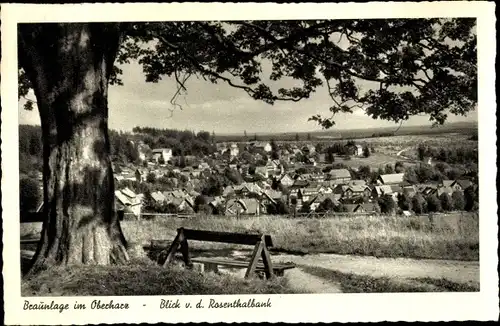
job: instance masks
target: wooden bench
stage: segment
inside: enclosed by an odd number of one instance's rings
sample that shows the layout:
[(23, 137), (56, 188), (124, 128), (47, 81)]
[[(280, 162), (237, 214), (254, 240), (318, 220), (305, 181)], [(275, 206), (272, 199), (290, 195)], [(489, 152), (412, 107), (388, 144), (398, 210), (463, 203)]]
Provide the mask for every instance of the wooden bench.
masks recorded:
[[(173, 261), (176, 252), (179, 250), (182, 254), (184, 263), (188, 268), (192, 268), (194, 262), (203, 264), (206, 270), (217, 271), (217, 266), (224, 266), (236, 268), (247, 268), (244, 278), (249, 278), (257, 272), (264, 272), (267, 279), (271, 278), (275, 275), (282, 276), (285, 270), (296, 267), (291, 263), (273, 265), (270, 256), (268, 248), (273, 246), (272, 238), (268, 235), (209, 231), (178, 228), (176, 236), (165, 256), (158, 261), (161, 265), (166, 266)], [(253, 245), (254, 248), (250, 262), (236, 260), (224, 259), (202, 258), (195, 258), (191, 259), (189, 253), (188, 240), (204, 241), (226, 243), (248, 245)]]

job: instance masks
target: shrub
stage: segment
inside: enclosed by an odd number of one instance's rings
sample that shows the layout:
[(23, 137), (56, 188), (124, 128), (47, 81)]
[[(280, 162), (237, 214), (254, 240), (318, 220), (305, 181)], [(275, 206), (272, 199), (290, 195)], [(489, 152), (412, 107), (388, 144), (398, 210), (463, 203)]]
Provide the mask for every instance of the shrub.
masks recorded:
[(441, 206), (444, 211), (449, 211), (453, 210), (453, 204), (451, 196), (447, 193), (442, 193), (439, 198), (441, 203)]
[(427, 212), (427, 203), (425, 199), (422, 195), (418, 193), (413, 197), (411, 202), (413, 211), (417, 214), (421, 214)]
[(156, 181), (156, 175), (152, 172), (148, 173), (148, 174), (146, 178), (146, 181), (149, 183), (155, 183)]
[(465, 201), (463, 192), (457, 190), (452, 193), (452, 198), (453, 208), (456, 210), (460, 211), (464, 210), (465, 206)]
[(404, 171), (404, 166), (402, 162), (401, 161), (397, 161), (395, 164), (395, 165), (394, 169), (396, 173), (403, 173)]
[(406, 211), (410, 210), (411, 208), (411, 201), (409, 197), (405, 194), (398, 194), (398, 206), (401, 210)]
[(435, 195), (431, 195), (427, 197), (427, 210), (430, 212), (440, 212), (442, 211), (441, 202), (437, 196)]
[(395, 203), (391, 195), (384, 195), (378, 199), (378, 204), (380, 207), (381, 213), (384, 214), (392, 214), (395, 208)]
[(369, 147), (366, 144), (363, 148), (363, 155), (366, 159), (367, 158), (371, 155)]

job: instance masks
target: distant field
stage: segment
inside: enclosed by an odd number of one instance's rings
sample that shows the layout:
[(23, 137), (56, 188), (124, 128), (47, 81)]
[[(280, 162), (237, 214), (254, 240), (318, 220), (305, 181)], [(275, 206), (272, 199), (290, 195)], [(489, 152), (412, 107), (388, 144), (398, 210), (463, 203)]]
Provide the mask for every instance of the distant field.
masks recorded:
[[(413, 135), (421, 136), (425, 135), (432, 138), (437, 135), (454, 133), (462, 135), (468, 136), (477, 131), (478, 127), (478, 122), (472, 122), (468, 123), (450, 123), (437, 127), (431, 127), (430, 125), (420, 126), (404, 126), (395, 133), (397, 127), (381, 128), (369, 128), (344, 130), (334, 129), (323, 131), (303, 132), (295, 133), (297, 132), (275, 133), (257, 133), (257, 138), (261, 141), (273, 139), (277, 141), (296, 141), (297, 133), (300, 141), (334, 141), (340, 139), (362, 139), (371, 137), (382, 134), (394, 134), (394, 137)], [(241, 134), (225, 135), (216, 135), (217, 142), (224, 142), (229, 141), (240, 142), (253, 140), (255, 134), (249, 132), (246, 138), (242, 132)]]
[[(371, 154), (368, 158), (360, 157), (351, 157), (351, 159), (347, 160), (341, 157), (335, 157), (335, 163), (341, 163), (349, 167), (354, 167), (358, 168), (359, 166), (368, 165), (372, 170), (380, 167), (384, 167), (388, 164), (394, 165), (398, 161), (406, 162), (403, 158), (398, 157), (394, 155), (389, 155), (377, 152)], [(412, 162), (408, 164), (413, 164)]]

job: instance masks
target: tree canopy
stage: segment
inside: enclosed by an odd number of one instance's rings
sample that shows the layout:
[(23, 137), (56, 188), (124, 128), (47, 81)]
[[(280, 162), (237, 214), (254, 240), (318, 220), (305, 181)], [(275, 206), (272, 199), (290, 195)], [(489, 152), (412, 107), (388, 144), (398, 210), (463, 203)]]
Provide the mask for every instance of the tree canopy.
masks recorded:
[[(189, 78), (197, 77), (216, 83), (222, 82), (245, 91), (253, 98), (271, 104), (277, 101), (299, 101), (308, 97), (320, 88), (327, 91), (332, 101), (327, 109), (318, 108), (319, 113), (328, 110), (328, 116), (318, 114), (309, 118), (327, 129), (334, 125), (334, 113), (351, 112), (356, 108), (362, 108), (372, 118), (401, 122), (414, 115), (427, 114), (434, 123), (444, 123), (448, 113), (464, 115), (477, 104), (477, 45), (475, 29), (476, 20), (472, 18), (433, 19), (406, 19), (247, 21), (213, 22), (197, 21), (106, 24), (119, 26), (121, 33), (121, 45), (110, 78), (111, 84), (120, 84), (121, 65), (136, 59), (142, 66), (147, 82), (157, 82), (166, 76), (175, 78), (178, 88), (171, 100), (175, 108), (177, 95), (186, 90)], [(20, 96), (26, 96), (31, 83), (20, 69)], [(295, 86), (286, 88), (278, 86), (281, 79), (296, 80)], [(29, 27), (36, 34), (40, 26)], [(28, 100), (26, 107), (31, 108), (34, 104)]]

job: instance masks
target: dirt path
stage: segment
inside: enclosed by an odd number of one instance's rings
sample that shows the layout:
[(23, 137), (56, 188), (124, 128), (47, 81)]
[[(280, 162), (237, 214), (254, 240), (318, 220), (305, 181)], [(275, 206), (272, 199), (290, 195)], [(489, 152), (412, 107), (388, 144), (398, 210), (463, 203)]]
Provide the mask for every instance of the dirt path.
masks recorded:
[(310, 274), (304, 271), (299, 267), (290, 270), (286, 272), (286, 276), (290, 281), (289, 283), (292, 288), (299, 292), (312, 293), (342, 293), (341, 285), (338, 283), (332, 282), (316, 276)]
[[(362, 256), (358, 256), (327, 254), (316, 254), (314, 255), (301, 256), (289, 255), (273, 255), (273, 261), (290, 261), (300, 266), (318, 267), (347, 274), (353, 274), (363, 276), (368, 276), (377, 278), (386, 277), (396, 280), (403, 281), (418, 278), (445, 279), (452, 282), (463, 284), (479, 286), (479, 262), (439, 260), (422, 260), (402, 258), (381, 258)], [(295, 279), (295, 274), (289, 274), (293, 282)], [(338, 284), (330, 284), (334, 287), (338, 287)], [(302, 281), (299, 276), (296, 281)]]
[[(272, 254), (273, 263), (282, 262), (294, 262), (298, 267), (285, 272), (285, 276), (290, 280), (289, 285), (297, 291), (305, 293), (343, 293), (342, 279), (338, 278), (339, 272), (344, 279), (350, 275), (363, 276), (379, 279), (388, 278), (393, 284), (414, 285), (421, 285), (430, 291), (437, 291), (435, 286), (431, 284), (421, 284), (418, 279), (433, 279), (438, 283), (443, 280), (466, 286), (479, 287), (479, 261), (464, 261), (394, 258), (379, 258), (367, 256), (362, 256), (327, 254), (312, 254), (303, 256), (283, 254)], [(235, 250), (228, 253), (228, 256), (218, 258), (231, 258), (248, 260), (252, 252)], [(246, 269), (228, 269), (222, 268), (221, 272), (225, 271), (239, 277), (243, 277)], [(331, 274), (329, 277), (322, 274)]]

